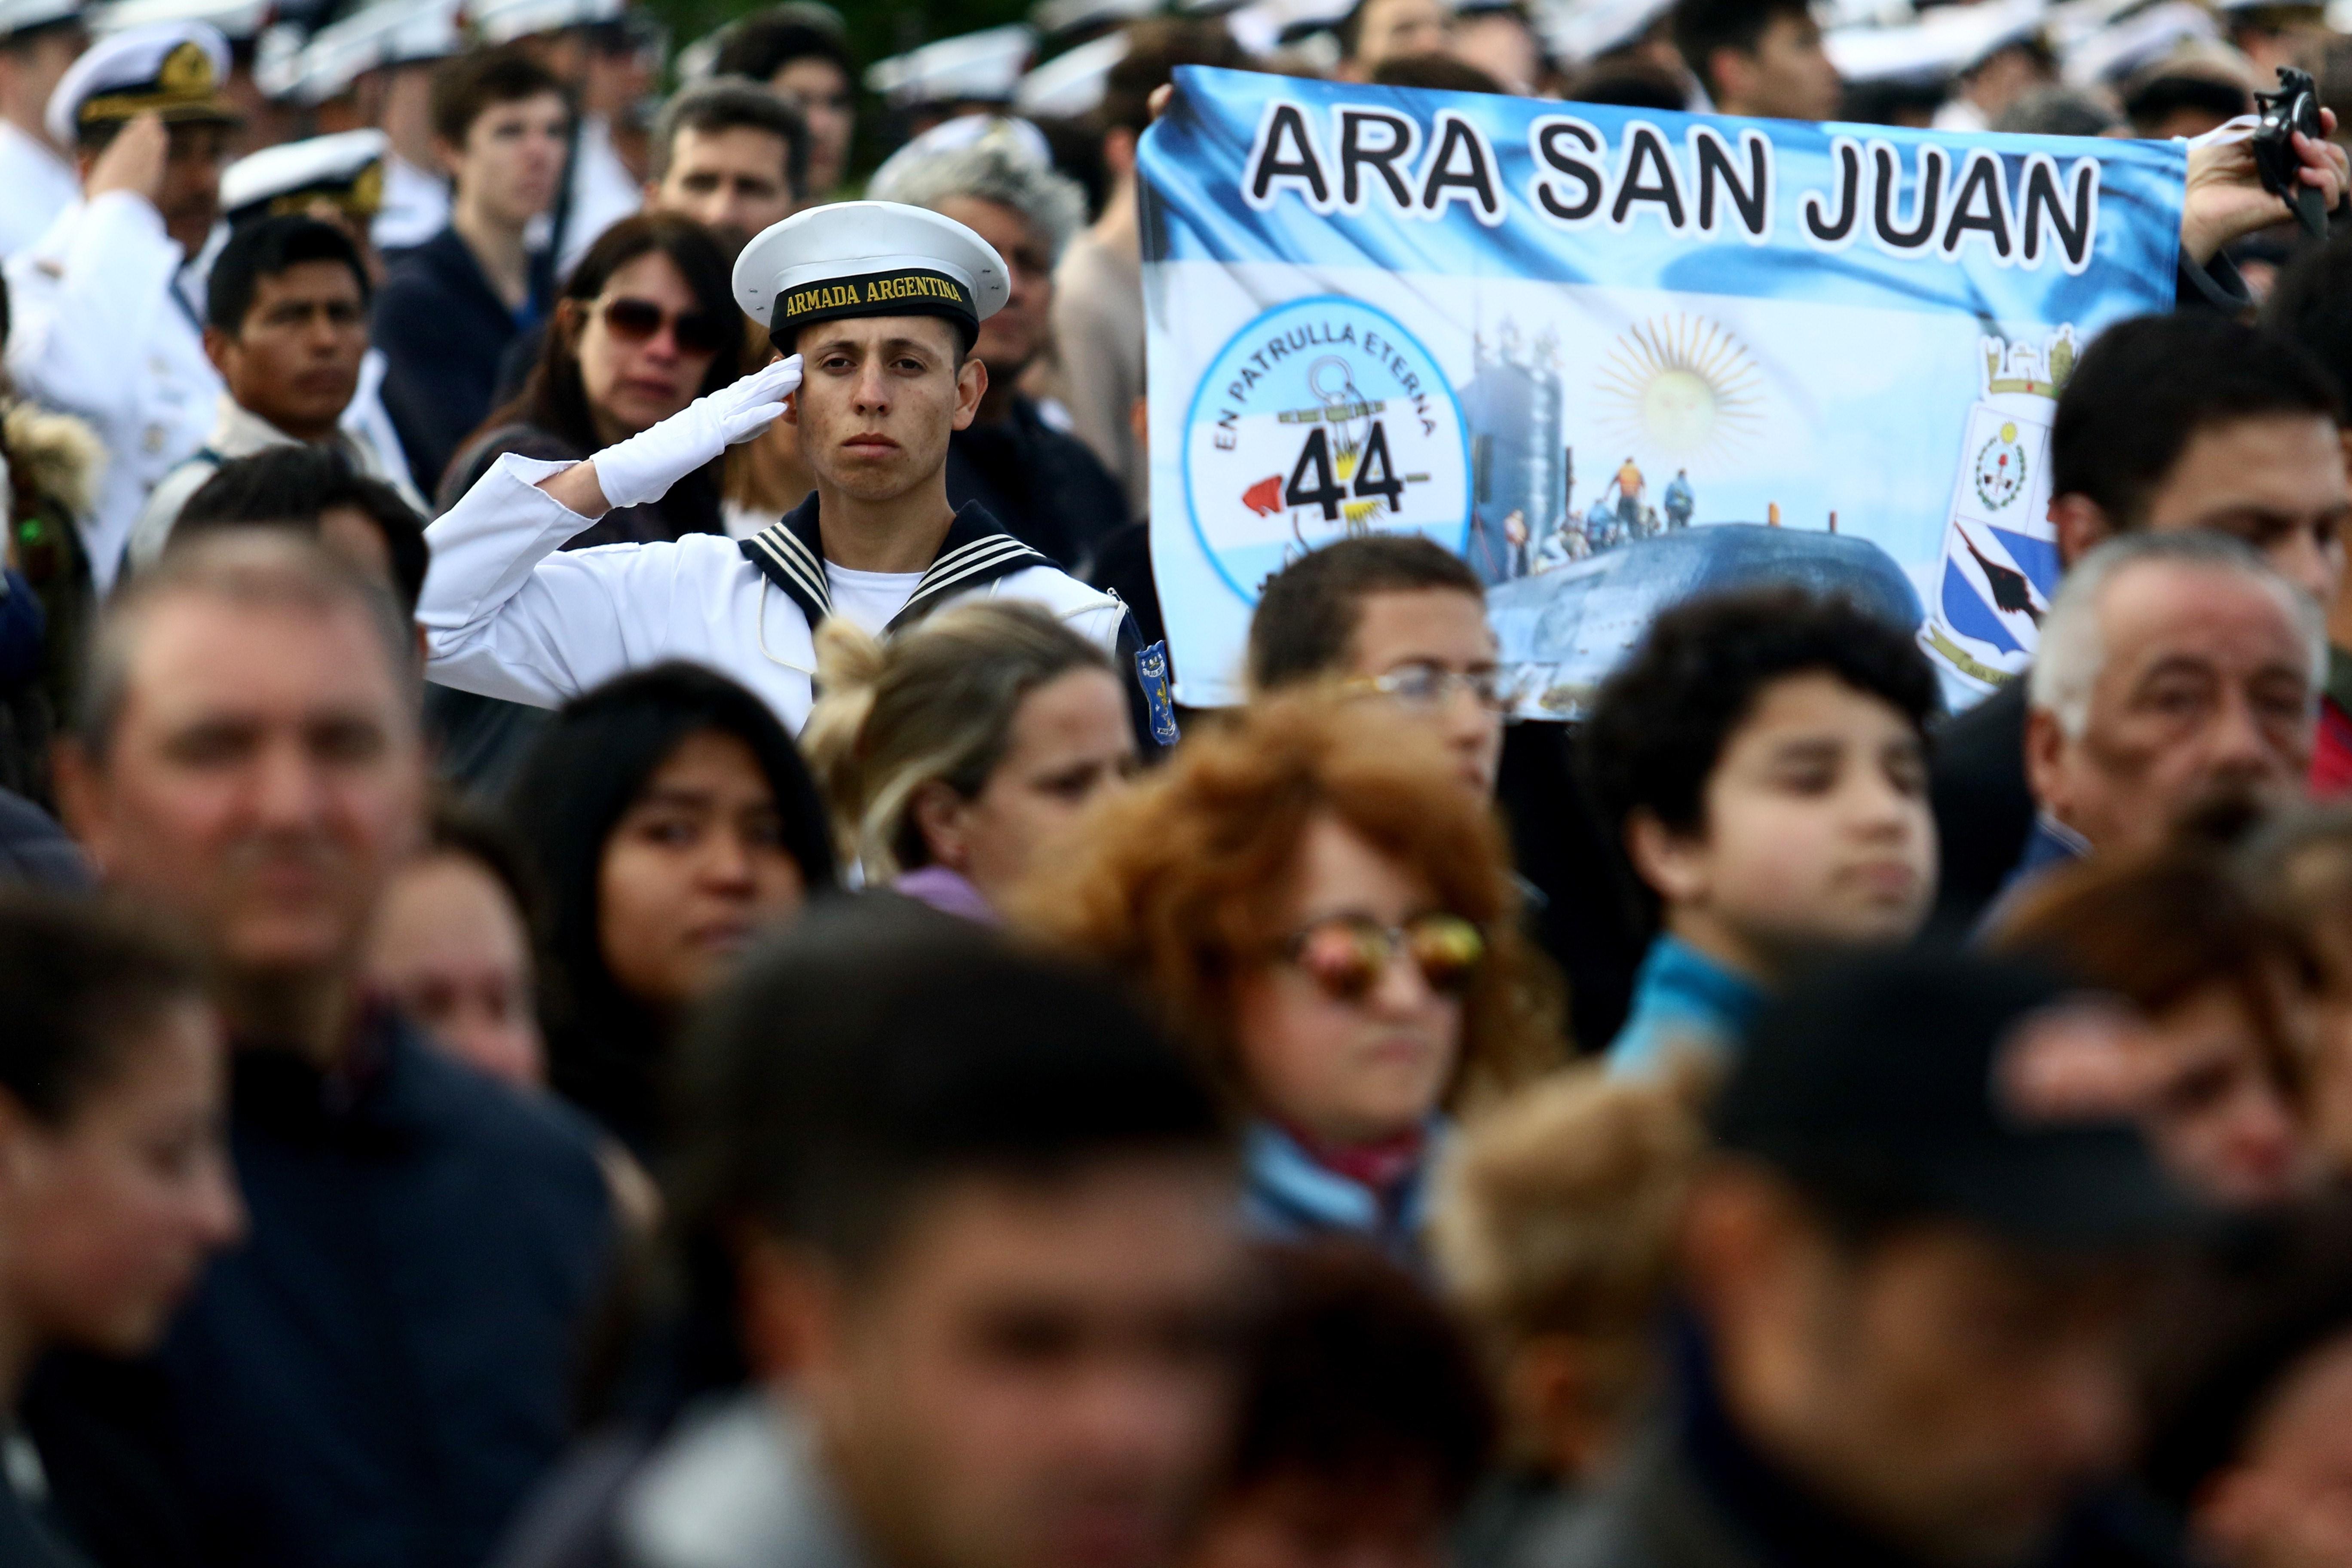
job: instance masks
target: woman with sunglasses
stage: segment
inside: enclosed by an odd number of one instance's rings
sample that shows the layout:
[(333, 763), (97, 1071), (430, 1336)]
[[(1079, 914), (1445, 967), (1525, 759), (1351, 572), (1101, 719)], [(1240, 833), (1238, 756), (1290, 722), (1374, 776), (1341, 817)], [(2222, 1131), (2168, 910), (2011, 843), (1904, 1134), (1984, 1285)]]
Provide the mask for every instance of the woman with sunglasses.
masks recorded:
[(1378, 707), (1308, 693), (1265, 700), (1227, 725), (1196, 734), (1163, 769), (1097, 805), (1076, 848), (1033, 876), (1011, 901), (1016, 921), (1129, 975), (1201, 1052), (1249, 1124), (1246, 1220), (1272, 1237), (1351, 1234), (1418, 1266), (1429, 1169), (1453, 1111), (1528, 1081), (1561, 1058), (1556, 984), (1522, 940), (1509, 859), (1490, 810), (1461, 788), (1452, 763), (1424, 727)]
[[(692, 400), (732, 383), (745, 369), (746, 324), (733, 300), (726, 258), (707, 229), (677, 214), (632, 216), (604, 230), (571, 274), (555, 306), (539, 360), (520, 395), (495, 411), (451, 464), (437, 498), (445, 511), (506, 452), (552, 461), (578, 461), (683, 410)], [(658, 501), (614, 510), (566, 542), (565, 549), (680, 538), (691, 533), (721, 531), (719, 461), (681, 480)]]

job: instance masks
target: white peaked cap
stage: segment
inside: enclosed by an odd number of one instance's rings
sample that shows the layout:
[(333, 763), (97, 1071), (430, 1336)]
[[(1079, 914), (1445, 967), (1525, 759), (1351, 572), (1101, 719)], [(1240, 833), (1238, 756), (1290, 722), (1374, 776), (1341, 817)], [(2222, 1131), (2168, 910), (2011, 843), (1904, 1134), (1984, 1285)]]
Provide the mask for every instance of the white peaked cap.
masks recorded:
[(981, 321), (993, 315), (1010, 298), (1009, 274), (1002, 257), (982, 237), (964, 225), (927, 209), (890, 202), (854, 201), (818, 206), (791, 216), (761, 232), (743, 248), (733, 271), (733, 289), (740, 307), (754, 320), (768, 325), (779, 297), (805, 287), (879, 273), (919, 270), (942, 274), (969, 290)]

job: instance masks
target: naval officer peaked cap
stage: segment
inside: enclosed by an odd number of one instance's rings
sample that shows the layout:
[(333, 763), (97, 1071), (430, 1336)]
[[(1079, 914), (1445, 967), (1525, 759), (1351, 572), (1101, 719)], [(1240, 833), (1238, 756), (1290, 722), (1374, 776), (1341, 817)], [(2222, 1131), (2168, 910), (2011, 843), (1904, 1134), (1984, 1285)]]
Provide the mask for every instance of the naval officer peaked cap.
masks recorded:
[(1011, 289), (1005, 262), (988, 242), (966, 226), (929, 210), (898, 203), (857, 200), (815, 207), (772, 225), (744, 247), (733, 271), (734, 295), (744, 312), (768, 326), (772, 342), (788, 353), (799, 330), (819, 322), (851, 317), (934, 315), (961, 323), (971, 333), (1005, 304)]
[(125, 122), (140, 112), (154, 110), (166, 122), (209, 121), (235, 124), (240, 118), (219, 90), (230, 70), (230, 45), (220, 30), (201, 20), (144, 24), (99, 39), (67, 68), (46, 106), (44, 125), (54, 142), (70, 147), (82, 128)]

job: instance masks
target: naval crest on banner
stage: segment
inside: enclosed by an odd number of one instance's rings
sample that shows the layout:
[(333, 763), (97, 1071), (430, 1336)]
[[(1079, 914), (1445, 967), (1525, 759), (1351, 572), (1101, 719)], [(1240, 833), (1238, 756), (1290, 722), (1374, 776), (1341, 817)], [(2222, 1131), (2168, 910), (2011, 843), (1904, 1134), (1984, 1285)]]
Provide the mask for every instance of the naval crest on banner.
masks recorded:
[(2061, 574), (2055, 530), (2048, 519), (2050, 431), (2057, 397), (2074, 365), (2077, 349), (2072, 326), (2062, 326), (2042, 344), (1986, 337), (1981, 344), (1982, 393), (1969, 412), (1937, 575), (1919, 641), (1937, 664), (1974, 689), (1987, 691), (2024, 669), (2032, 661), (2040, 625)]

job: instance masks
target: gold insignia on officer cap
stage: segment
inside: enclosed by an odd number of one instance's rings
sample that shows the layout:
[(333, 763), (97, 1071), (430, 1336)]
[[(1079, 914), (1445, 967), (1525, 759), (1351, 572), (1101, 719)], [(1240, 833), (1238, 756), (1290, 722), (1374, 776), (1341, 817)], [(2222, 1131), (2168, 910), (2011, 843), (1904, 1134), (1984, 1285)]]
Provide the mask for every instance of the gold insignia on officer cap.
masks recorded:
[(733, 272), (734, 291), (740, 309), (770, 329), (772, 340), (787, 353), (799, 330), (820, 321), (852, 317), (934, 315), (962, 322), (972, 331), (1009, 299), (1009, 274), (1001, 255), (970, 227), (932, 211), (899, 203), (859, 201), (814, 207), (769, 227), (744, 247)]
[(329, 201), (353, 219), (371, 219), (382, 206), (383, 161), (389, 145), (386, 132), (370, 128), (283, 143), (258, 151), (229, 165), (221, 175), (220, 207), (233, 226), (264, 216), (308, 212), (315, 202)]
[(240, 117), (219, 90), (228, 72), (230, 51), (226, 38), (216, 27), (200, 21), (143, 23), (99, 38), (66, 69), (46, 106), (43, 124), (56, 142), (70, 146), (83, 129), (120, 123), (152, 110), (170, 123), (202, 122), (237, 123)]

